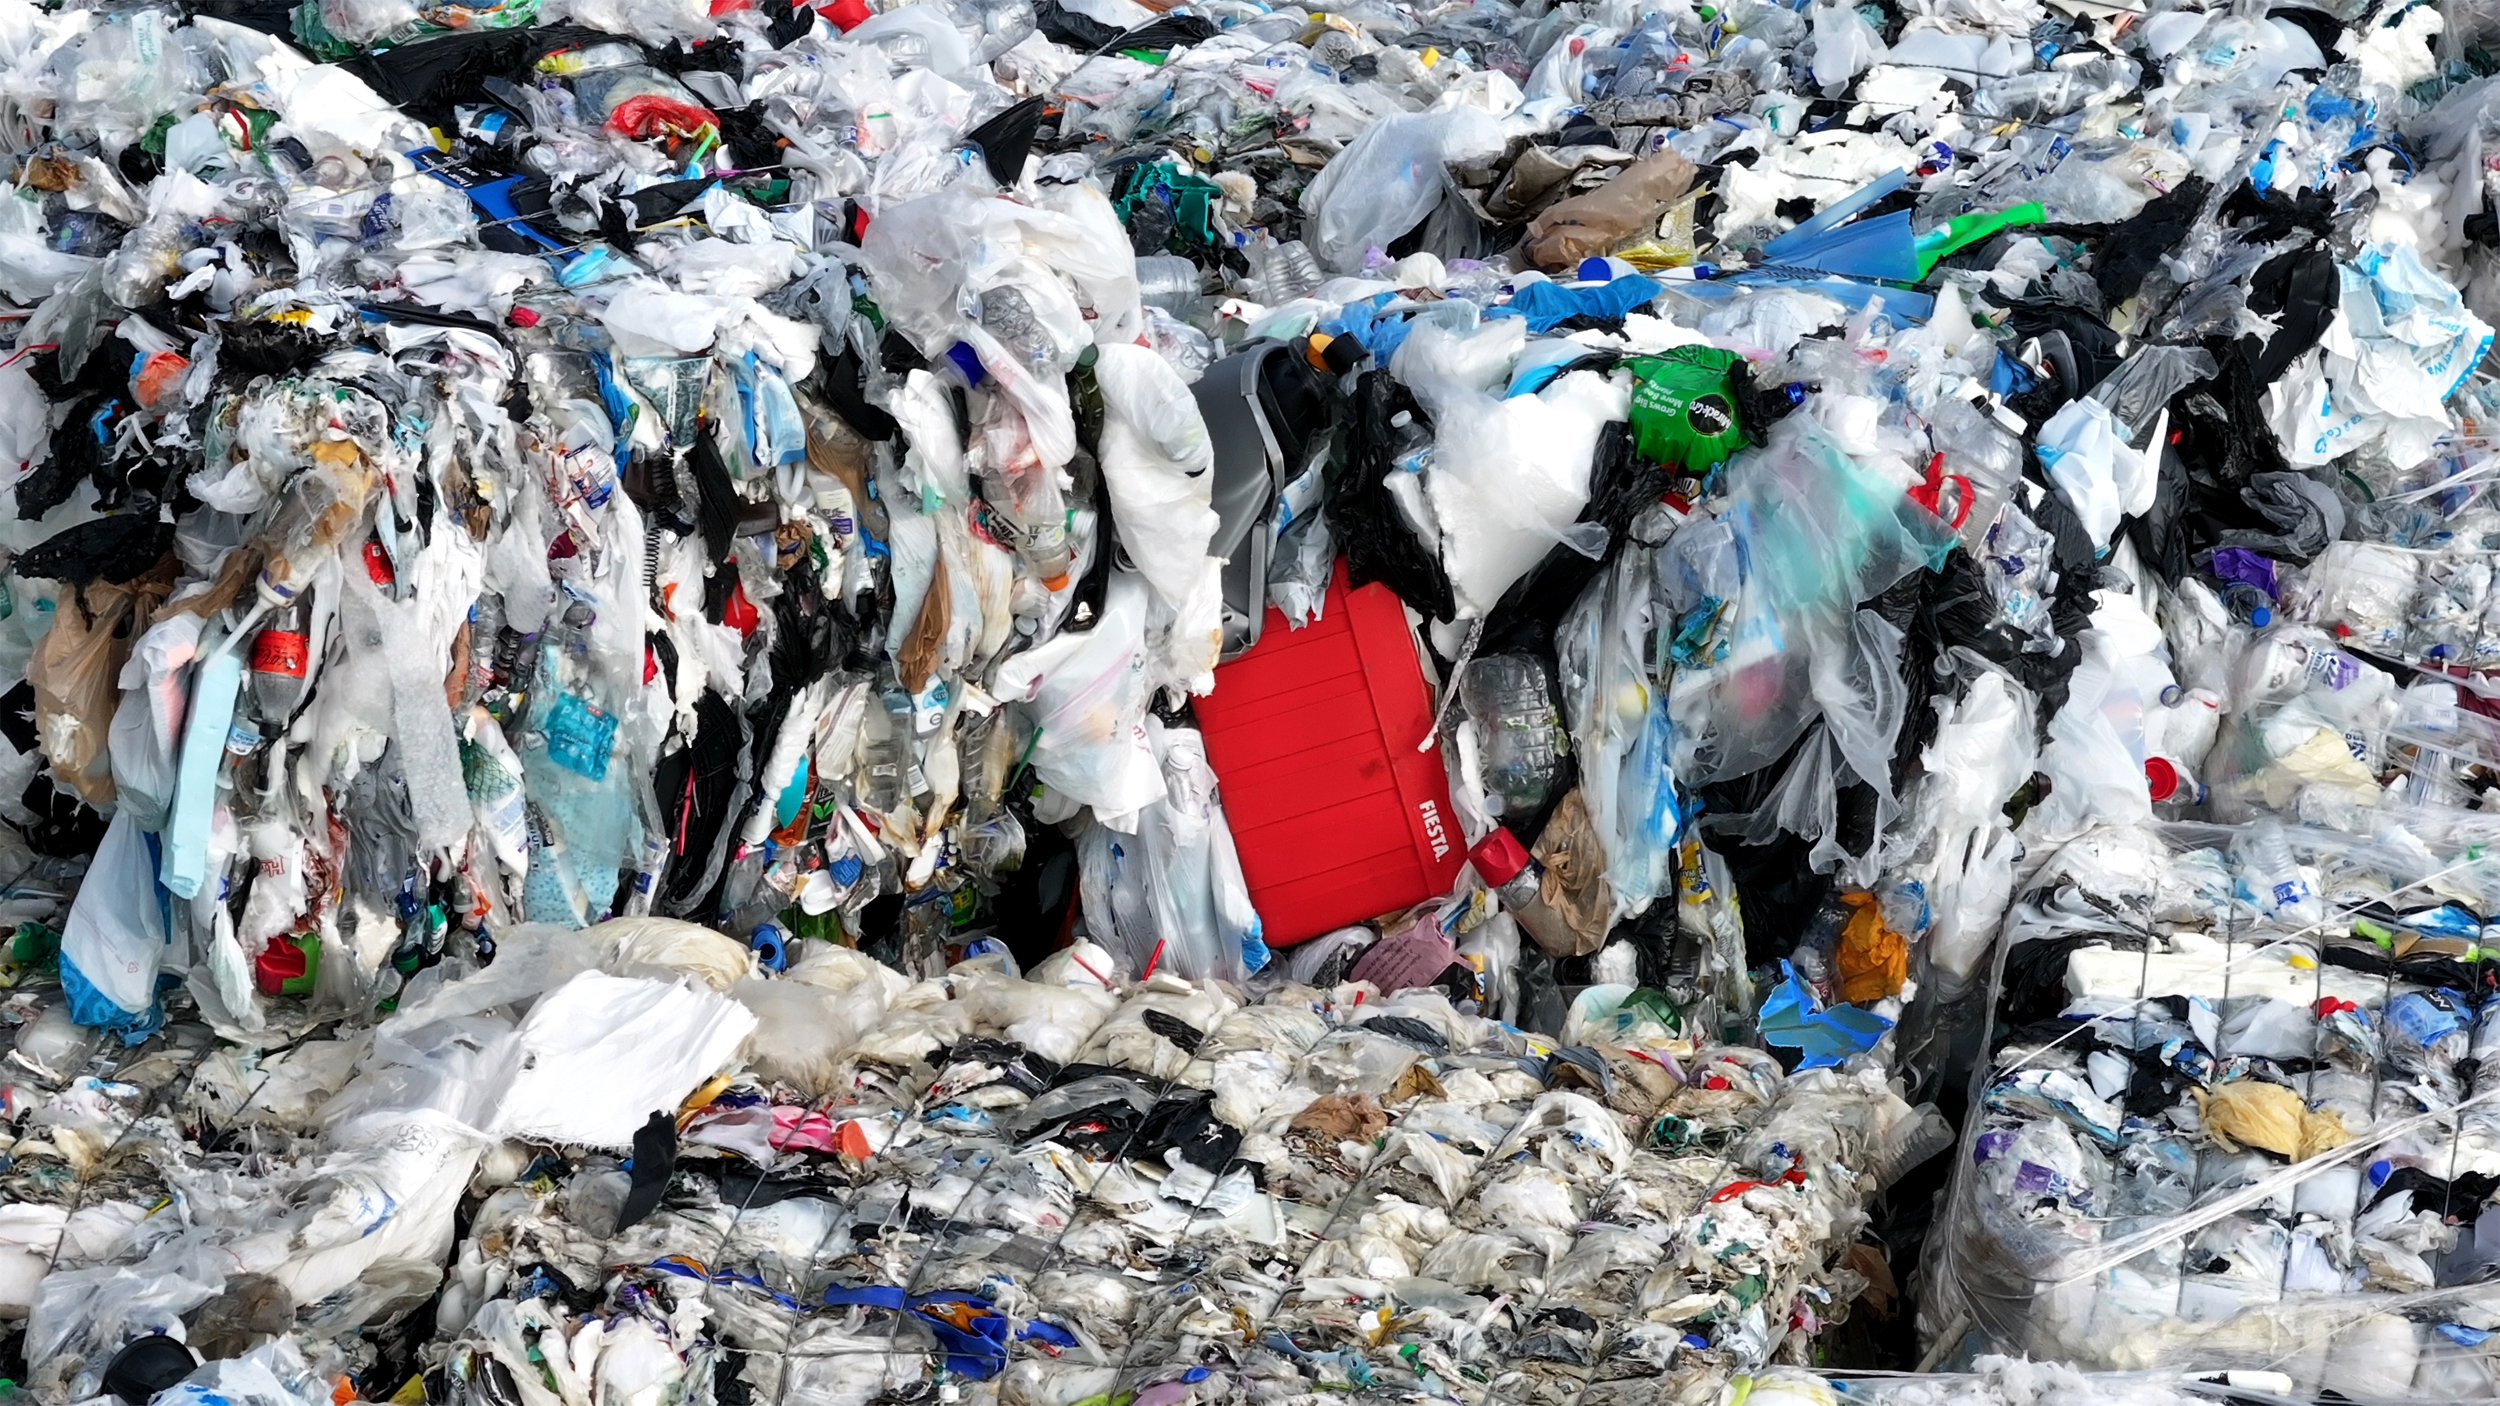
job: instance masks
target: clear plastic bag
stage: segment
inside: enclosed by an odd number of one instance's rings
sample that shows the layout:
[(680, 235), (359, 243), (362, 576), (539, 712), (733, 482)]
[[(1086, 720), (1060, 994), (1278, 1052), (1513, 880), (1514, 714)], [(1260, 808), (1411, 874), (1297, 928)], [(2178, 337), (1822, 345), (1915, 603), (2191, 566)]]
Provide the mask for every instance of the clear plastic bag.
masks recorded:
[(1424, 221), (1441, 202), (1448, 185), (1444, 165), (1499, 151), (1503, 140), (1496, 120), (1478, 108), (1460, 106), (1440, 111), (1396, 114), (1377, 120), (1351, 142), (1301, 195), (1307, 218), (1306, 241), (1323, 266), (1342, 272), (1361, 271), (1368, 250), (1384, 246)]
[(1681, 540), (1690, 533), (1711, 544), (1706, 571), (1686, 567), (1676, 669), (1669, 706), (1676, 719), (1675, 772), (1685, 786), (1700, 786), (1746, 774), (1779, 759), (1821, 712), (1811, 673), (1814, 658), (1837, 659), (1847, 652), (1856, 605), (1914, 570), (1940, 562), (1953, 543), (1952, 529), (1890, 482), (1856, 462), (1807, 416), (1792, 416), (1774, 429), (1767, 450), (1740, 457), (1730, 501), (1717, 520), (1695, 519), (1668, 550), (1698, 563), (1703, 558)]
[(1149, 717), (1144, 725), (1160, 765), (1164, 794), (1140, 813), (1134, 835), (1117, 834), (1097, 823), (1081, 841), (1082, 888), (1089, 929), (1132, 973), (1167, 970), (1191, 982), (1216, 979), (1239, 984), (1264, 961), (1258, 916), (1252, 907), (1199, 735), (1194, 729), (1168, 728)]

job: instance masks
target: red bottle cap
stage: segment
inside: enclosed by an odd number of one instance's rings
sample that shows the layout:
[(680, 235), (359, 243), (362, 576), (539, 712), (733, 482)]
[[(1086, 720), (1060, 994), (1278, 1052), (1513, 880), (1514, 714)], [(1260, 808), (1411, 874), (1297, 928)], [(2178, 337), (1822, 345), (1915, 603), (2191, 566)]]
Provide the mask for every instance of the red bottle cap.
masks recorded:
[(1505, 827), (1497, 826), (1470, 851), (1470, 859), (1480, 875), (1493, 887), (1500, 887), (1524, 870), (1531, 861), (1531, 856), (1514, 834)]
[(2179, 777), (2175, 765), (2165, 758), (2151, 757), (2143, 764), (2151, 799), (2157, 802), (2170, 800), (2179, 790)]

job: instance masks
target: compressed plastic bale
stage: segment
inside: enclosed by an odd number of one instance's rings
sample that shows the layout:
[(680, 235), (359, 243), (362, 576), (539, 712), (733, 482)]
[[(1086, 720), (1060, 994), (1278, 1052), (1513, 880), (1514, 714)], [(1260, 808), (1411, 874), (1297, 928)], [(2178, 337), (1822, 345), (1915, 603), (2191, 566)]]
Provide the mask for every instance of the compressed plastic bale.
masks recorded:
[[(64, 390), (20, 429), (19, 508), (154, 522), (176, 473), (202, 509), (174, 499), (176, 589), (252, 586), (250, 561), (278, 551), (276, 581), (372, 585), (395, 631), (352, 630), (291, 728), (228, 687), (171, 867), (205, 939), (195, 998), (220, 1029), (300, 1036), (306, 1020), (398, 995), (355, 1080), (273, 1083), (281, 1121), (328, 1131), (434, 1113), (490, 1127), (530, 1007), (582, 976), (734, 991), (798, 1014), (781, 1047), (820, 1074), (855, 1019), (854, 1109), (786, 1110), (809, 1145), (783, 1154), (870, 1178), (842, 1223), (884, 1229), (800, 1249), (832, 1203), (771, 1193), (747, 1240), (683, 1195), (620, 1237), (630, 1177), (602, 1156), (559, 1206), (482, 1215), (445, 1296), (452, 1392), (642, 1401), (682, 1390), (719, 1343), (745, 1350), (749, 1389), (860, 1400), (938, 1370), (926, 1334), (799, 1315), (746, 1278), (985, 1288), (1014, 1320), (1048, 1312), (1018, 1273), (1037, 1261), (1011, 1234), (1075, 1223), (1051, 1251), (1136, 1287), (1101, 1342), (1005, 1374), (1016, 1395), (1173, 1394), (1161, 1368), (1098, 1361), (1204, 1362), (1204, 1396), (1357, 1390), (1366, 1372), (1484, 1381), (1502, 1399), (1710, 1400), (1854, 1287), (1832, 1252), (1933, 1126), (1878, 1086), (1691, 1050), (1600, 998), (1551, 1058), (1542, 1041), (1375, 990), (1255, 984), (1274, 1004), (1203, 1018), (1141, 993), (1154, 946), (1092, 942), (1015, 983), (955, 942), (994, 936), (1030, 956), (1021, 846), (1048, 891), (1048, 828), (1088, 807), (1119, 836), (1157, 803), (1121, 792), (1119, 748), (1155, 690), (1215, 676), (1172, 635), (1204, 574), (1185, 533), (1126, 544), (1121, 435), (1163, 440), (1097, 371), (1187, 340), (1139, 306), (1136, 251), (1182, 260), (1233, 296), (1211, 301), (1192, 336), (1315, 330), (1284, 364), (1313, 367), (1312, 425), (1343, 432), (1348, 376), (1419, 408), (1311, 480), (1299, 546), (1351, 493), (1402, 492), (1446, 566), (1503, 533), (1514, 560), (1457, 601), (1513, 654), (1556, 635), (1581, 787), (1546, 834), (1600, 881), (1584, 886), (1599, 988), (1663, 988), (1688, 1030), (1728, 1030), (1755, 1004), (1745, 973), (1770, 956), (1826, 984), (1837, 919), (1924, 888), (1934, 923), (1889, 925), (1881, 987), (1846, 980), (1815, 1000), (1914, 1001), (1889, 1047), (1906, 1077), (1952, 1083), (1973, 1059), (1958, 1007), (1920, 1042), (1917, 1002), (1966, 993), (1996, 936), (2086, 938), (2023, 1024), (2069, 1023), (2061, 1055), (1988, 1092), (1973, 1117), (2034, 1119), (2006, 1155), (1955, 1159), (2028, 1213), (2053, 1218), (2072, 1186), (2135, 1164), (2147, 1200), (2221, 1195), (2263, 1176), (2230, 1113), (2100, 1152), (2149, 1051), (2310, 1059), (2334, 1016), (2280, 1022), (2389, 979), (2233, 938), (2411, 892), (2460, 852), (2487, 745), (2444, 673), (2396, 704), (2332, 646), (2304, 650), (2297, 699), (2240, 676), (2254, 593), (2374, 656), (2465, 668), (2497, 658), (2462, 308), (2488, 303), (2488, 256), (2461, 226), (2475, 216), (2484, 96), (2456, 87), (2403, 168), (2356, 150), (2373, 113), (2452, 91), (2436, 15), (2351, 25), (2352, 61), (2317, 83), (2333, 48), (2281, 16), (2159, 14), (2124, 33), (1914, 20), (1856, 90), (1875, 130), (1785, 122), (1800, 83), (1838, 84), (1884, 56), (1860, 16), (1739, 4), (1723, 36), (1668, 18), (1412, 16), (1402, 6), (1302, 42), (1283, 16), (1214, 32), (1123, 5), (828, 11), (826, 29), (662, 7), (646, 19), (687, 47), (529, 51), (457, 6), (305, 10), (326, 58), (346, 31), (388, 46), (349, 69), (217, 21), (14, 9), (0, 42), (37, 143), (0, 218), (5, 283), (28, 309), (10, 375)], [(2441, 1219), (2404, 1188), (2358, 1217), (2359, 1158), (2295, 1179), (2199, 1232), (2183, 1272), (2140, 1256), (2078, 1284), (2005, 1290), (1977, 1311), (2041, 1350), (2291, 1363), (2314, 1386), (2349, 1305), (2259, 1319), (2266, 1270), (2427, 1281)], [(1703, 337), (1824, 389), (1807, 417), (1709, 479), (1595, 454), (1576, 501), (1516, 481), (1540, 437), (1464, 502), (1438, 502), (1520, 364), (1562, 366)], [(1054, 1059), (1104, 1054), (1241, 1131), (1269, 1186), (1163, 1177), (1150, 1159), (1082, 1190), (995, 1127), (1011, 1079), (961, 1091), (990, 1038)], [(1917, 208), (1864, 220), (1857, 237), (2000, 214), (2013, 168), (2061, 225), (1959, 257), (1955, 291), (1801, 277), (1765, 243), (1892, 170), (1918, 170)], [(266, 1299), (266, 1285), (137, 1270), (64, 1285), (81, 1350)], [(184, 1267), (218, 1263), (256, 1200), (330, 1212), (301, 1152), (257, 1141), (251, 1176), (194, 1176), (178, 1195)], [(1537, 283), (1539, 239), (1568, 236), (1622, 258), (1572, 281), (1613, 287), (1628, 267), (1659, 278), (1669, 322), (1588, 315), (1522, 355), (1523, 329), (1458, 334), (1587, 291)], [(170, 715), (99, 693), (99, 711), (45, 699), (36, 756), (111, 717), (113, 793), (145, 826), (176, 806), (168, 759), (121, 744)], [(1449, 1221), (1513, 1212), (1536, 1229), (1536, 1263), (1499, 1262), (1520, 1332), (1432, 1276)], [(2162, 865), (2153, 820), (2295, 817), (2353, 842)], [(371, 1261), (296, 1321), (306, 1341), (345, 1332), (424, 1288), (435, 1246)], [(1092, 151), (969, 133), (1006, 91), (1173, 161), (1097, 164)], [(2332, 1059), (2295, 1076), (2302, 1119), (2367, 1138), (2406, 1113)], [(1541, 1298), (1604, 1318), (1631, 1269), (1621, 1233), (1558, 1222), (1634, 1220), (1675, 1262), (1642, 1320), (1526, 1321)], [(2026, 463), (2015, 440), (2095, 450), (2068, 433), (2107, 399), (2143, 494)], [(455, 163), (377, 92), (440, 121), (422, 56), (459, 54), (515, 83), (444, 127)], [(104, 592), (11, 583), (5, 657), (72, 640)], [(288, 935), (299, 915), (334, 959), (313, 998), (256, 996), (242, 946)], [(1375, 1174), (1388, 1193), (1348, 1206), (1328, 1274), (1278, 1310), (1264, 1264)], [(1911, 754), (1948, 689), (2025, 743), (1968, 768)], [(308, 552), (245, 527), (318, 485), (358, 488), (337, 539)], [(1486, 1015), (1551, 1030), (1569, 1016), (1542, 961), (1497, 962)], [(2285, 474), (2325, 451), (2268, 430), (2266, 392), (2356, 417), (2333, 473)], [(462, 763), (509, 718), (521, 785), (449, 788), (431, 696), (444, 697)], [(500, 219), (418, 165), (462, 180), (519, 166), (553, 177), (546, 218)], [(702, 1260), (718, 1341), (621, 1308)], [(619, 81), (701, 100), (683, 132), (596, 130)], [(752, 1150), (761, 1077), (733, 1086), (687, 1132), (688, 1151)], [(2041, 124), (2132, 102), (2150, 65), (2145, 136), (2071, 149)], [(724, 935), (620, 945), (594, 927), (611, 906), (718, 921)], [(29, 1125), (66, 1150), (119, 1130), (105, 1095), (66, 1097)], [(2423, 1125), (2382, 1149), (2408, 1171), (2489, 1155), (2469, 1114), (2454, 1140)], [(2470, 1086), (2445, 1036), (2404, 1044), (2395, 1088)], [(2190, 1004), (2152, 1043), (2084, 1022), (2151, 993)], [(1437, 922), (1481, 956), (1493, 899), (1462, 890), (1401, 922)], [(1781, 536), (1800, 512), (1891, 509), (1909, 552), (1883, 532)], [(73, 875), (93, 829), (64, 798), (29, 831)], [(2178, 732), (2164, 682), (2221, 699), (2219, 743)], [(1742, 1235), (1675, 1231), (1739, 1170)], [(1709, 203), (1638, 199), (1643, 174), (1709, 166)], [(792, 382), (844, 422), (787, 458)], [(875, 728), (810, 726), (826, 682), (876, 704)], [(203, 88), (229, 75), (255, 94), (247, 156)], [(607, 1298), (585, 1311), (568, 1292), (521, 1297), (543, 1263)], [(1341, 283), (1306, 281), (1283, 250), (1328, 240)], [(1574, 210), (1622, 218), (1534, 230), (1524, 252), (1503, 221)], [(53, 781), (99, 801), (107, 772), (41, 755)], [(1427, 126), (1502, 138), (1431, 152), (1389, 138)], [(1848, 474), (1808, 479), (1790, 451), (1823, 435)], [(1278, 118), (1284, 145), (1246, 154), (1220, 135)], [(1436, 664), (1460, 664), (1468, 629), (1435, 620)], [(2361, 212), (2366, 240), (2288, 249)], [(1601, 1380), (1545, 1353), (1605, 1343)], [(1342, 946), (1314, 947), (1296, 971), (1331, 981)], [(809, 1362), (748, 1349), (814, 1345), (860, 1360)], [(2278, 1238), (2263, 1222), (2297, 1214), (2335, 1224)], [(798, 967), (761, 979), (744, 938)], [(2015, 58), (2054, 47), (2060, 62), (2017, 75)]]

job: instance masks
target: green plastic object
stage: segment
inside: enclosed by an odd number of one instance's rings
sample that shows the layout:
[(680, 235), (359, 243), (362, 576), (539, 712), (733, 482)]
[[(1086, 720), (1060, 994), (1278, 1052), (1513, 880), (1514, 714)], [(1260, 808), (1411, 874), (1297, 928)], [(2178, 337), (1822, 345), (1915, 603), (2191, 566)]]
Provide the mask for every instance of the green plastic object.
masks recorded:
[(18, 925), (10, 939), (8, 958), (9, 964), (22, 971), (42, 971), (56, 969), (62, 934), (41, 922), (28, 921)]
[(2048, 222), (2043, 204), (2034, 201), (1993, 212), (1976, 212), (1959, 216), (1917, 237), (1915, 250), (1921, 277), (1931, 272), (1936, 263), (1955, 252), (2007, 228), (2033, 226)]
[(1629, 419), (1638, 453), (1662, 466), (1701, 475), (1723, 464), (1746, 441), (1733, 383), (1734, 369), (1743, 359), (1734, 353), (1702, 345), (1675, 347), (1657, 356), (1632, 358), (1627, 364), (1637, 380), (1629, 405)]
[(1132, 223), (1142, 202), (1153, 201), (1165, 205), (1174, 220), (1174, 237), (1187, 247), (1212, 247), (1216, 238), (1212, 214), (1223, 198), (1222, 188), (1208, 178), (1185, 172), (1174, 162), (1162, 161), (1136, 168), (1125, 187), (1112, 203), (1124, 226)]

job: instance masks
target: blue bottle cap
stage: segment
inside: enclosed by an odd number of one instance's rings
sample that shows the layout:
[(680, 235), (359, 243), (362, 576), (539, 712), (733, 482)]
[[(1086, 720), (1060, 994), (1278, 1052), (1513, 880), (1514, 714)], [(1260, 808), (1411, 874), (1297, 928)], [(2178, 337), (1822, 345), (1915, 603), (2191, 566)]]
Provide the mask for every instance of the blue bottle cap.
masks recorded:
[(767, 970), (778, 973), (786, 969), (788, 960), (787, 936), (777, 924), (767, 923), (756, 927), (750, 939), (750, 945), (757, 954), (760, 964)]

